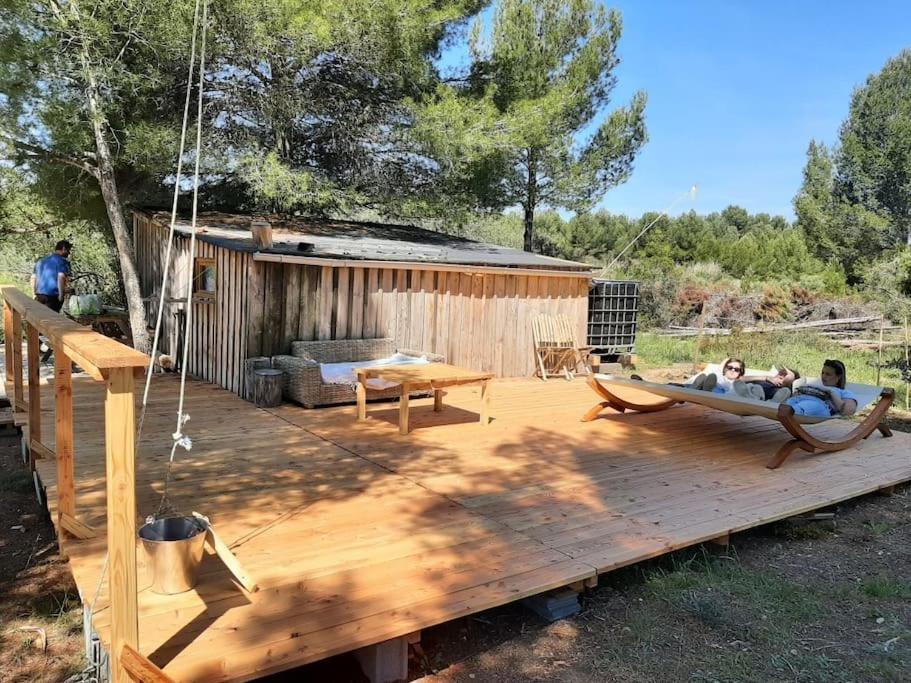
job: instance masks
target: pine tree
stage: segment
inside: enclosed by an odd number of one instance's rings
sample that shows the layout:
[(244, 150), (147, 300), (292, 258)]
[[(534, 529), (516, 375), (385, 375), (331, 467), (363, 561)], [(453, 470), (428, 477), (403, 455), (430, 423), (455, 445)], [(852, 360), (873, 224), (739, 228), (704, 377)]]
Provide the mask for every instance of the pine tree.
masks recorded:
[(617, 49), (622, 30), (621, 15), (590, 0), (498, 0), (491, 27), (475, 22), (470, 45), (473, 62), (465, 81), (440, 87), (433, 100), (417, 106), (417, 130), (446, 173), (449, 194), (494, 210), (519, 204), (524, 212), (524, 248), (530, 252), (535, 245), (534, 220), (538, 207), (589, 210), (607, 190), (627, 180), (635, 157), (647, 138), (644, 116), (646, 95), (638, 91), (627, 106), (605, 112), (616, 82)]

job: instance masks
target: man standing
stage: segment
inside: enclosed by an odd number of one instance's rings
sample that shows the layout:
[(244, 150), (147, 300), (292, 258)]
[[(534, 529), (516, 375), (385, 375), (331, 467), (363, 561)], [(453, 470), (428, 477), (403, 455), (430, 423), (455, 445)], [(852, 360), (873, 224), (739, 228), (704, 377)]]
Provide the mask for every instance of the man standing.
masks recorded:
[(56, 243), (53, 253), (39, 260), (35, 265), (34, 272), (31, 278), (31, 285), (37, 301), (58, 312), (62, 309), (63, 299), (69, 288), (70, 264), (68, 260), (72, 249), (72, 244), (66, 240), (61, 240)]

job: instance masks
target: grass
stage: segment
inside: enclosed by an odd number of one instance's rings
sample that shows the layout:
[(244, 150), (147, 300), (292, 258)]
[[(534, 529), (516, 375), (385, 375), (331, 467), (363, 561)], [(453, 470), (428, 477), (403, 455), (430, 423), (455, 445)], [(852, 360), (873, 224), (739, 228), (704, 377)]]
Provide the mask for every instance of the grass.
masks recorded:
[[(848, 382), (877, 385), (877, 370), (873, 365), (879, 357), (875, 351), (849, 350), (814, 332), (753, 334), (739, 334), (735, 332), (728, 336), (707, 336), (699, 339), (692, 337), (667, 337), (651, 333), (643, 333), (637, 336), (636, 352), (643, 369), (662, 368), (681, 363), (718, 362), (728, 357), (742, 357), (750, 368), (765, 369), (773, 365), (795, 368), (805, 376), (818, 376), (824, 360), (836, 358), (845, 363)], [(880, 374), (880, 385), (896, 387), (896, 405), (903, 406), (910, 386), (904, 384), (898, 371), (883, 369)]]
[(757, 627), (771, 639), (786, 638), (789, 624), (808, 622), (819, 614), (822, 597), (807, 587), (790, 582), (775, 574), (743, 567), (736, 559), (715, 557), (703, 554), (695, 556), (687, 562), (677, 565), (670, 571), (658, 570), (646, 578), (646, 586), (655, 597), (677, 607), (710, 628), (723, 628), (743, 636), (754, 636)]
[(870, 597), (880, 599), (911, 599), (911, 583), (890, 576), (880, 575), (875, 577), (864, 580), (861, 584), (860, 589), (864, 594)]
[(19, 493), (31, 493), (33, 486), (33, 479), (29, 472), (22, 470), (13, 470), (11, 471), (0, 471), (0, 492)]

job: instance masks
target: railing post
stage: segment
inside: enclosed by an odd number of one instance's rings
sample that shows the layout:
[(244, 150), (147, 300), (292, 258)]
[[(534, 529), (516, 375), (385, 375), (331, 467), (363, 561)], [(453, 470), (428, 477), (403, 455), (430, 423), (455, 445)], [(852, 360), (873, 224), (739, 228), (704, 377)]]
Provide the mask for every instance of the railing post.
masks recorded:
[(6, 346), (5, 361), (5, 377), (7, 381), (11, 381), (13, 374), (13, 357), (10, 351), (11, 341), (13, 338), (13, 310), (10, 304), (4, 298), (3, 309), (4, 337)]
[(35, 470), (35, 455), (32, 448), (32, 443), (36, 442), (41, 443), (41, 410), (40, 387), (40, 364), (39, 333), (37, 327), (26, 322), (28, 365), (28, 433), (29, 461), (31, 469)]
[(12, 317), (12, 335), (6, 341), (8, 353), (12, 356), (14, 391), (14, 407), (16, 411), (20, 411), (25, 410), (26, 406), (24, 396), (22, 348), (22, 321), (20, 312), (13, 308)]
[(62, 528), (61, 519), (64, 514), (75, 517), (74, 450), (71, 363), (62, 346), (57, 346), (54, 351), (55, 383), (55, 445), (57, 468), (58, 528)]
[(132, 367), (110, 369), (106, 384), (105, 415), (107, 517), (107, 542), (109, 557), (109, 591), (111, 611), (111, 645), (110, 656), (112, 680), (116, 683), (128, 681), (128, 675), (121, 662), (124, 644), (138, 649), (136, 541), (134, 380)]

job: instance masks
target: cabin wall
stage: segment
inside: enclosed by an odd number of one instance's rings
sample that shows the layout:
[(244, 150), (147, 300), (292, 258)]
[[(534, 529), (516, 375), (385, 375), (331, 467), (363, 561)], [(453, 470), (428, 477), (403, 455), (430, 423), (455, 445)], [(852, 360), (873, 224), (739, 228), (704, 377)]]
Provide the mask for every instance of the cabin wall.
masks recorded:
[[(246, 324), (247, 271), (252, 260), (249, 254), (233, 251), (196, 241), (196, 257), (215, 259), (217, 276), (215, 296), (211, 299), (193, 298), (192, 329), (188, 359), (188, 371), (195, 376), (211, 381), (240, 394), (243, 390), (243, 359), (247, 357), (245, 328)], [(160, 295), (161, 277), (166, 259), (167, 237), (168, 230), (141, 214), (134, 214), (134, 238), (142, 295), (146, 300), (147, 323), (151, 329), (155, 325)], [(173, 246), (159, 347), (162, 352), (173, 356), (182, 352), (178, 331), (183, 329), (183, 319), (186, 314), (185, 300), (188, 282), (194, 271), (189, 254), (189, 237), (176, 235)]]
[[(287, 354), (293, 340), (357, 339), (389, 336), (401, 347), (441, 354), (452, 364), (492, 372), (499, 376), (530, 376), (535, 372), (531, 320), (539, 313), (567, 315), (576, 322), (577, 342), (585, 344), (589, 282), (588, 278), (452, 272), (421, 269), (364, 268), (305, 265), (254, 261), (251, 254), (236, 252), (197, 241), (197, 256), (217, 259), (217, 292), (214, 301), (194, 304), (189, 372), (239, 393), (243, 391), (243, 358)], [(138, 213), (133, 217), (143, 297), (155, 296), (147, 307), (150, 325), (154, 325), (160, 275), (164, 263), (167, 229)], [(176, 237), (171, 279), (178, 289), (168, 296), (185, 298), (186, 277), (193, 271), (188, 258), (188, 237)], [(167, 303), (162, 350), (169, 353), (177, 349), (177, 316), (183, 314), (183, 303)]]
[(465, 273), (419, 269), (414, 270), (303, 265), (251, 261), (249, 275), (247, 347), (250, 356), (288, 353), (293, 340), (356, 339), (388, 336), (396, 340), (399, 347), (441, 354), (452, 364), (496, 373), (500, 376), (527, 376), (535, 373), (531, 321), (538, 313), (565, 314), (576, 322), (578, 343), (585, 343), (589, 282), (586, 278)]

